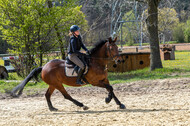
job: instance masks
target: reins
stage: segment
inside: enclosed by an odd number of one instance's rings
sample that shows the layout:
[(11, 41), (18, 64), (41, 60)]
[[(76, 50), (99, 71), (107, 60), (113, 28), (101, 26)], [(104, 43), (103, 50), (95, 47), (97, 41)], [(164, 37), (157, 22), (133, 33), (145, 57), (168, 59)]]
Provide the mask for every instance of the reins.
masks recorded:
[(91, 59), (103, 59), (108, 60), (112, 60), (116, 57), (121, 55), (120, 54), (116, 55), (113, 56), (111, 52), (110, 45), (112, 45), (108, 43), (107, 45), (107, 49), (106, 53), (109, 53), (110, 57), (111, 58), (104, 58), (92, 57), (88, 58)]
[(117, 56), (121, 56), (118, 54), (119, 55), (115, 55), (113, 56), (111, 52), (110, 45), (112, 44), (107, 44), (107, 49), (110, 55), (112, 60)]

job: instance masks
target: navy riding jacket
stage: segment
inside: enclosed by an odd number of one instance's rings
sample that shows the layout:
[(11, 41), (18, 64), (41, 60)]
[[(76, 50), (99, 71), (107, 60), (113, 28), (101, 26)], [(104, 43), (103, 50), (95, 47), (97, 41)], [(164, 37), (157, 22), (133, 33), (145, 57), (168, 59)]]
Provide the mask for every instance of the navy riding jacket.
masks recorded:
[(80, 54), (80, 50), (82, 47), (85, 51), (89, 51), (88, 50), (83, 43), (80, 35), (79, 34), (78, 39), (76, 36), (72, 36), (70, 39), (70, 42), (68, 50), (68, 54), (70, 54), (75, 53), (80, 55), (81, 53)]

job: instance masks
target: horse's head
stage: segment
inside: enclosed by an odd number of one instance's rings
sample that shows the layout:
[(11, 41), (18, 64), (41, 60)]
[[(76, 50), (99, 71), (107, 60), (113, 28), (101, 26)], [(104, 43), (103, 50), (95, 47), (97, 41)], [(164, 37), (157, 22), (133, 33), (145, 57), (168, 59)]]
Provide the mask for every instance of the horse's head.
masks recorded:
[(112, 59), (114, 61), (115, 61), (116, 64), (121, 62), (122, 60), (121, 55), (120, 57), (118, 47), (115, 43), (117, 40), (117, 36), (113, 41), (111, 37), (109, 37), (108, 40), (109, 42), (107, 44), (107, 53), (108, 57)]

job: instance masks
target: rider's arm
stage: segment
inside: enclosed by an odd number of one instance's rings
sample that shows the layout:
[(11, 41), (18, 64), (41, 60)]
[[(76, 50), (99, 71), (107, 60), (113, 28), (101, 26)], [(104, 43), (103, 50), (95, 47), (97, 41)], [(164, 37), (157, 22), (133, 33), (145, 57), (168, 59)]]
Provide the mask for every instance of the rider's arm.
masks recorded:
[(82, 47), (87, 53), (88, 50), (84, 44), (82, 42)]
[(82, 44), (81, 45), (82, 48), (87, 52), (88, 52), (88, 50), (84, 44), (83, 44), (81, 36), (80, 35), (78, 36)]

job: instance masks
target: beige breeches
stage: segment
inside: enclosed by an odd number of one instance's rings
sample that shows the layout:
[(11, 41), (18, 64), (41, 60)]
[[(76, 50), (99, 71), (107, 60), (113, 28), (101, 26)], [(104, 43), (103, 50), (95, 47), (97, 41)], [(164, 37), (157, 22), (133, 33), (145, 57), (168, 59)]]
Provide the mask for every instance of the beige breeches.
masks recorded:
[(85, 67), (83, 63), (77, 56), (78, 55), (73, 53), (68, 55), (69, 60), (70, 60), (82, 69), (84, 69), (84, 67)]

